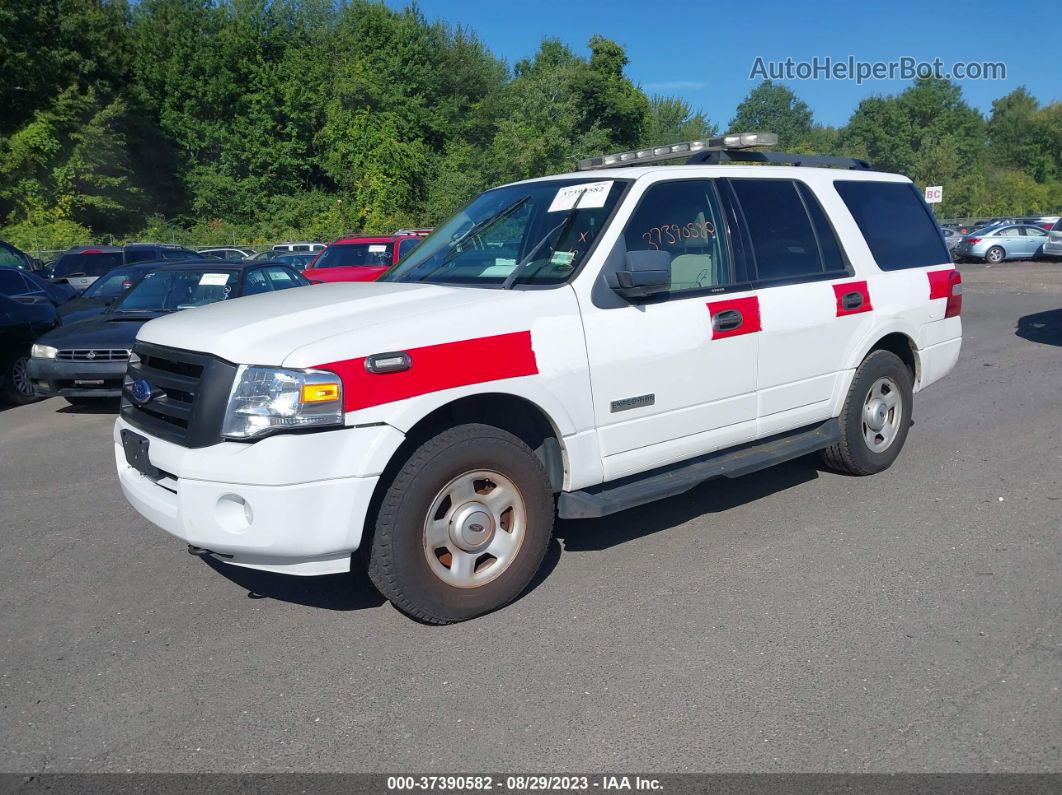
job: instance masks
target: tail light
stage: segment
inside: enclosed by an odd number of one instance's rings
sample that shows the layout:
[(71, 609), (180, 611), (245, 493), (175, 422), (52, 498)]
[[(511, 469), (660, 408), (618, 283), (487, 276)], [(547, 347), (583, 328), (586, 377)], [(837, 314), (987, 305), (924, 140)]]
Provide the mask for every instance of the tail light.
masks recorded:
[(981, 242), (982, 238), (978, 237), (969, 237), (966, 242), (971, 245), (975, 245)]
[(962, 283), (961, 274), (955, 269), (931, 271), (927, 273), (929, 284), (929, 300), (946, 299), (944, 318), (957, 316), (961, 313), (962, 303)]
[(952, 270), (949, 275), (948, 280), (948, 293), (944, 318), (960, 316), (962, 308), (962, 281), (961, 274), (956, 270)]

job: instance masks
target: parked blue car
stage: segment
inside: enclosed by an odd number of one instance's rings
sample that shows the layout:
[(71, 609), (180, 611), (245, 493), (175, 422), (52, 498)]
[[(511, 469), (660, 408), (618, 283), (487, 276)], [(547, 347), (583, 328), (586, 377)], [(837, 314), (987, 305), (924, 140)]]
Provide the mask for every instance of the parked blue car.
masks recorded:
[(1045, 230), (1040, 227), (1029, 224), (1000, 224), (995, 226), (979, 229), (962, 239), (954, 249), (954, 259), (980, 259), (990, 263), (997, 263), (1010, 259), (1031, 259), (1043, 256), (1043, 247), (1048, 238)]

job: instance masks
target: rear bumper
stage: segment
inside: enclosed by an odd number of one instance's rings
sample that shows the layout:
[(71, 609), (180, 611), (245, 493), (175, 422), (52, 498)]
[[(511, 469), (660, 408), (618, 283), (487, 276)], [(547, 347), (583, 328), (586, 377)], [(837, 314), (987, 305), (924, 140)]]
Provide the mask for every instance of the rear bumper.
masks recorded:
[(1050, 256), (1062, 256), (1062, 240), (1058, 241), (1049, 241), (1045, 242), (1043, 248), (1043, 254)]
[[(148, 520), (185, 543), (208, 550), (223, 562), (261, 570), (300, 575), (318, 575), (349, 571), (352, 553), (359, 547), (369, 506), (380, 475), (373, 460), (378, 450), (398, 445), (403, 437), (397, 430), (386, 426), (301, 435), (279, 435), (251, 445), (228, 442), (193, 451), (148, 435), (119, 417), (114, 427), (114, 452), (120, 485), (126, 499)], [(143, 475), (127, 463), (121, 440), (121, 431), (126, 428), (150, 439), (149, 459), (163, 474), (157, 480)], [(328, 473), (321, 471), (322, 451), (329, 449), (333, 457), (347, 464)], [(355, 462), (343, 454), (359, 447), (363, 455)], [(225, 474), (225, 478), (203, 478), (211, 469)]]
[(38, 396), (47, 397), (59, 395), (67, 397), (120, 397), (124, 377), (127, 365), (125, 361), (105, 362), (65, 361), (52, 359), (30, 358), (27, 367), (28, 376), (33, 382), (35, 392)]

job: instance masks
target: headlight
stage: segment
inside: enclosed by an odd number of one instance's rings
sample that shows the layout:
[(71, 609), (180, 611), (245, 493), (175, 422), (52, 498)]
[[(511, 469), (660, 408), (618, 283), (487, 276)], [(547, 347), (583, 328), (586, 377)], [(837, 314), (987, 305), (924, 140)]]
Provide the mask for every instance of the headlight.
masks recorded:
[(55, 359), (58, 352), (57, 348), (47, 345), (33, 344), (31, 348), (31, 358)]
[(338, 376), (329, 372), (272, 368), (243, 365), (239, 368), (225, 414), (222, 433), (225, 437), (233, 439), (249, 439), (274, 431), (330, 426), (341, 426), (343, 422), (342, 384)]

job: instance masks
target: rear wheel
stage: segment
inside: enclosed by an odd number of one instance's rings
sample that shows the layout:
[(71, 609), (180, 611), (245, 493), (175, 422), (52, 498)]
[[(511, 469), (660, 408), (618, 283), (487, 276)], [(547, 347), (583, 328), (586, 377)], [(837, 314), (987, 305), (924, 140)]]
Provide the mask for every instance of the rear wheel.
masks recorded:
[(515, 436), (490, 425), (470, 424), (449, 429), (422, 444), (401, 467), (381, 502), (369, 555), (368, 572), (374, 584), (398, 609), (424, 622), (443, 624), (468, 619), (503, 606), (521, 594), (539, 568), (551, 538), (554, 515), (553, 495), (546, 472), (530, 448)]
[(28, 374), (27, 368), (29, 357), (26, 353), (16, 353), (5, 360), (3, 366), (3, 387), (0, 394), (5, 402), (17, 405), (22, 405), (32, 402), (35, 398), (32, 382)]
[(823, 458), (828, 467), (843, 473), (857, 475), (869, 475), (885, 470), (894, 462), (905, 442), (910, 425), (913, 401), (912, 377), (910, 371), (901, 359), (890, 351), (876, 350), (866, 357), (856, 372), (839, 419), (841, 434), (840, 441), (823, 451)]
[(1005, 252), (1001, 247), (996, 246), (989, 248), (985, 255), (985, 260), (986, 262), (995, 264), (1003, 261), (1005, 257)]

